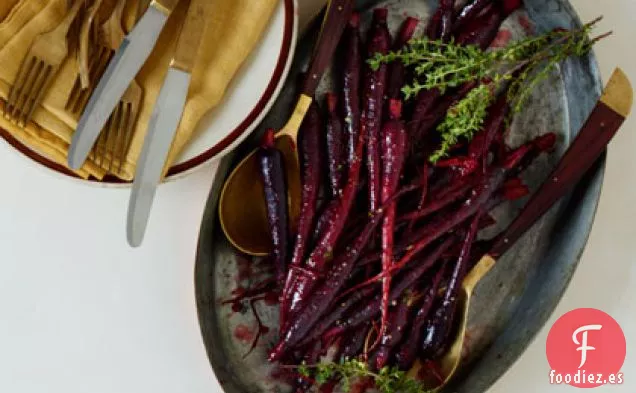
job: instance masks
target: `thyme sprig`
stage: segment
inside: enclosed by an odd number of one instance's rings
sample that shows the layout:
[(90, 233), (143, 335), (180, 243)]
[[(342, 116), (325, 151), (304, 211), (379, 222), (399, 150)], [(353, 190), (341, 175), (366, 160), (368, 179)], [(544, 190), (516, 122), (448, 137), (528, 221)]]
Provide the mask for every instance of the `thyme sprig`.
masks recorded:
[(354, 359), (350, 359), (335, 363), (331, 362), (312, 365), (303, 364), (298, 367), (298, 371), (302, 376), (315, 379), (317, 384), (321, 385), (335, 378), (341, 379), (342, 389), (346, 392), (350, 391), (352, 383), (355, 379), (364, 378), (371, 378), (380, 392), (385, 393), (426, 393), (430, 391), (426, 389), (416, 380), (408, 376), (405, 372), (393, 367), (385, 367), (377, 372), (371, 371), (365, 362)]
[(494, 93), (508, 83), (508, 101), (511, 108), (510, 117), (519, 112), (538, 84), (550, 76), (551, 70), (563, 61), (572, 56), (582, 56), (589, 52), (595, 43), (612, 33), (604, 34), (595, 38), (590, 38), (590, 32), (602, 18), (600, 17), (580, 28), (569, 30), (560, 29), (512, 43), (506, 47), (489, 50), (483, 50), (475, 46), (460, 45), (452, 41), (447, 43), (437, 40), (413, 39), (404, 50), (390, 52), (386, 55), (378, 54), (368, 61), (372, 69), (377, 69), (381, 64), (399, 61), (414, 70), (415, 77), (412, 82), (401, 89), (407, 100), (426, 90), (437, 89), (442, 93), (471, 82), (477, 82), (477, 86), (451, 108), (437, 129), (442, 139), (441, 147), (429, 158), (432, 163), (447, 155), (450, 148), (462, 138), (470, 140), (482, 127), (490, 105), (494, 99)]

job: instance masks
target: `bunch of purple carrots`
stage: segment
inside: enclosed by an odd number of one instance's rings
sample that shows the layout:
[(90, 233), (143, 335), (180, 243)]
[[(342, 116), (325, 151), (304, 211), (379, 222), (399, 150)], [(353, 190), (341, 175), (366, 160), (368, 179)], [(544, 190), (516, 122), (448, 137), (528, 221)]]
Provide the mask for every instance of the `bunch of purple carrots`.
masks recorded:
[[(280, 308), (279, 340), (269, 354), (269, 360), (291, 365), (315, 364), (328, 348), (336, 348), (335, 359), (361, 358), (375, 371), (389, 365), (408, 371), (418, 359), (432, 362), (447, 349), (462, 279), (495, 240), (478, 239), (477, 232), (495, 223), (489, 213), (500, 204), (526, 196), (530, 192), (519, 176), (540, 154), (555, 146), (555, 134), (544, 135), (513, 149), (505, 145), (506, 118), (511, 111), (505, 91), (500, 92), (490, 107), (483, 128), (469, 141), (458, 142), (447, 156), (433, 164), (428, 158), (439, 147), (440, 137), (434, 130), (450, 109), (476, 86), (473, 82), (443, 92), (427, 89), (411, 100), (404, 101), (401, 90), (413, 71), (398, 61), (372, 69), (366, 60), (404, 48), (415, 34), (420, 21), (408, 16), (394, 38), (387, 27), (388, 10), (377, 8), (368, 31), (361, 32), (359, 15), (353, 14), (341, 39), (342, 54), (333, 65), (341, 87), (337, 93), (328, 93), (322, 103), (313, 103), (301, 127), (299, 141), (302, 175), (302, 201), (297, 230), (290, 234), (282, 155), (273, 146), (273, 131), (267, 131), (259, 154), (269, 213)], [(473, 0), (458, 10), (453, 0), (443, 0), (423, 31), (427, 38), (488, 49), (508, 15), (521, 6), (521, 0)]]

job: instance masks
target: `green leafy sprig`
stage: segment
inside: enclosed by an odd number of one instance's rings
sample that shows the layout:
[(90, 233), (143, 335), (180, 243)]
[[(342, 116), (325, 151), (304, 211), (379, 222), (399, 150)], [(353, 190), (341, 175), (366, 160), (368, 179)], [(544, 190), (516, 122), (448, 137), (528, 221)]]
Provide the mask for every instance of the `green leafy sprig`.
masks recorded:
[(298, 367), (298, 371), (302, 376), (315, 379), (316, 383), (321, 385), (335, 378), (341, 379), (342, 389), (346, 392), (350, 391), (352, 383), (355, 379), (364, 378), (371, 378), (380, 392), (385, 393), (424, 393), (431, 392), (416, 380), (407, 376), (406, 372), (398, 370), (397, 368), (387, 366), (376, 372), (371, 371), (368, 367), (366, 363), (355, 359), (344, 360), (339, 363), (321, 363), (314, 365), (309, 365), (303, 364)]
[(470, 140), (482, 127), (490, 106), (494, 100), (494, 93), (508, 83), (508, 101), (511, 108), (510, 117), (520, 111), (536, 86), (542, 81), (549, 77), (551, 70), (561, 62), (572, 56), (582, 56), (589, 52), (595, 43), (612, 33), (604, 34), (593, 39), (589, 36), (592, 29), (603, 18), (598, 18), (580, 28), (571, 30), (558, 30), (512, 43), (506, 47), (489, 50), (482, 50), (475, 46), (460, 45), (452, 41), (447, 43), (437, 40), (413, 39), (404, 50), (391, 52), (385, 55), (379, 54), (369, 61), (371, 68), (376, 69), (382, 64), (399, 61), (414, 70), (415, 78), (412, 83), (401, 88), (407, 100), (411, 99), (423, 91), (437, 89), (443, 94), (449, 89), (457, 88), (471, 82), (478, 84), (464, 98), (452, 106), (438, 127), (442, 140), (442, 145), (429, 159), (434, 162), (447, 155), (450, 148), (462, 138)]

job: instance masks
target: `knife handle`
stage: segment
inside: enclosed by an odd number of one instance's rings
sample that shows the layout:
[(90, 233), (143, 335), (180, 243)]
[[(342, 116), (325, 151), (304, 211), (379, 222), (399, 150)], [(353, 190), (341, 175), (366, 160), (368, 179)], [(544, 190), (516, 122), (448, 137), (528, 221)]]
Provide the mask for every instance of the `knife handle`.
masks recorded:
[(622, 71), (617, 69), (612, 76), (605, 89), (603, 94), (579, 133), (548, 178), (534, 194), (518, 216), (497, 240), (489, 253), (493, 257), (497, 258), (507, 251), (529, 228), (578, 182), (593, 165), (606, 149), (607, 145), (623, 123), (631, 108), (632, 102), (632, 91), (629, 81)]
[(191, 0), (186, 17), (179, 36), (175, 52), (170, 67), (178, 69), (187, 73), (191, 73), (194, 66), (199, 49), (202, 37), (205, 30), (207, 0)]
[(302, 93), (312, 98), (314, 94), (325, 70), (331, 62), (336, 48), (353, 11), (355, 1), (351, 0), (330, 0), (327, 7), (317, 45), (302, 87)]
[(175, 8), (179, 1), (180, 0), (152, 0), (150, 4), (150, 7), (154, 8), (168, 16), (171, 14), (171, 13)]

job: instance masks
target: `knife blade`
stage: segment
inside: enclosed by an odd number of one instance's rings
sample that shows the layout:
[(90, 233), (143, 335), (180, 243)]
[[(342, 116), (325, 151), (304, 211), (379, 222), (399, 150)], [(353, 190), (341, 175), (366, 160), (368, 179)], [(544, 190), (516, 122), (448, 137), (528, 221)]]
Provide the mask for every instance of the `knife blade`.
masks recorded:
[(156, 191), (164, 173), (167, 159), (176, 133), (184, 111), (191, 80), (191, 74), (204, 31), (207, 0), (192, 0), (177, 44), (177, 48), (152, 113), (144, 143), (138, 162), (129, 203), (127, 223), (127, 240), (131, 246), (138, 247), (143, 241)]
[(69, 149), (68, 160), (69, 167), (77, 170), (83, 165), (107, 121), (126, 90), (130, 84), (149, 57), (171, 13), (176, 6), (179, 0), (153, 0), (149, 7), (130, 34), (126, 36), (107, 68), (87, 104), (85, 110), (80, 119)]

